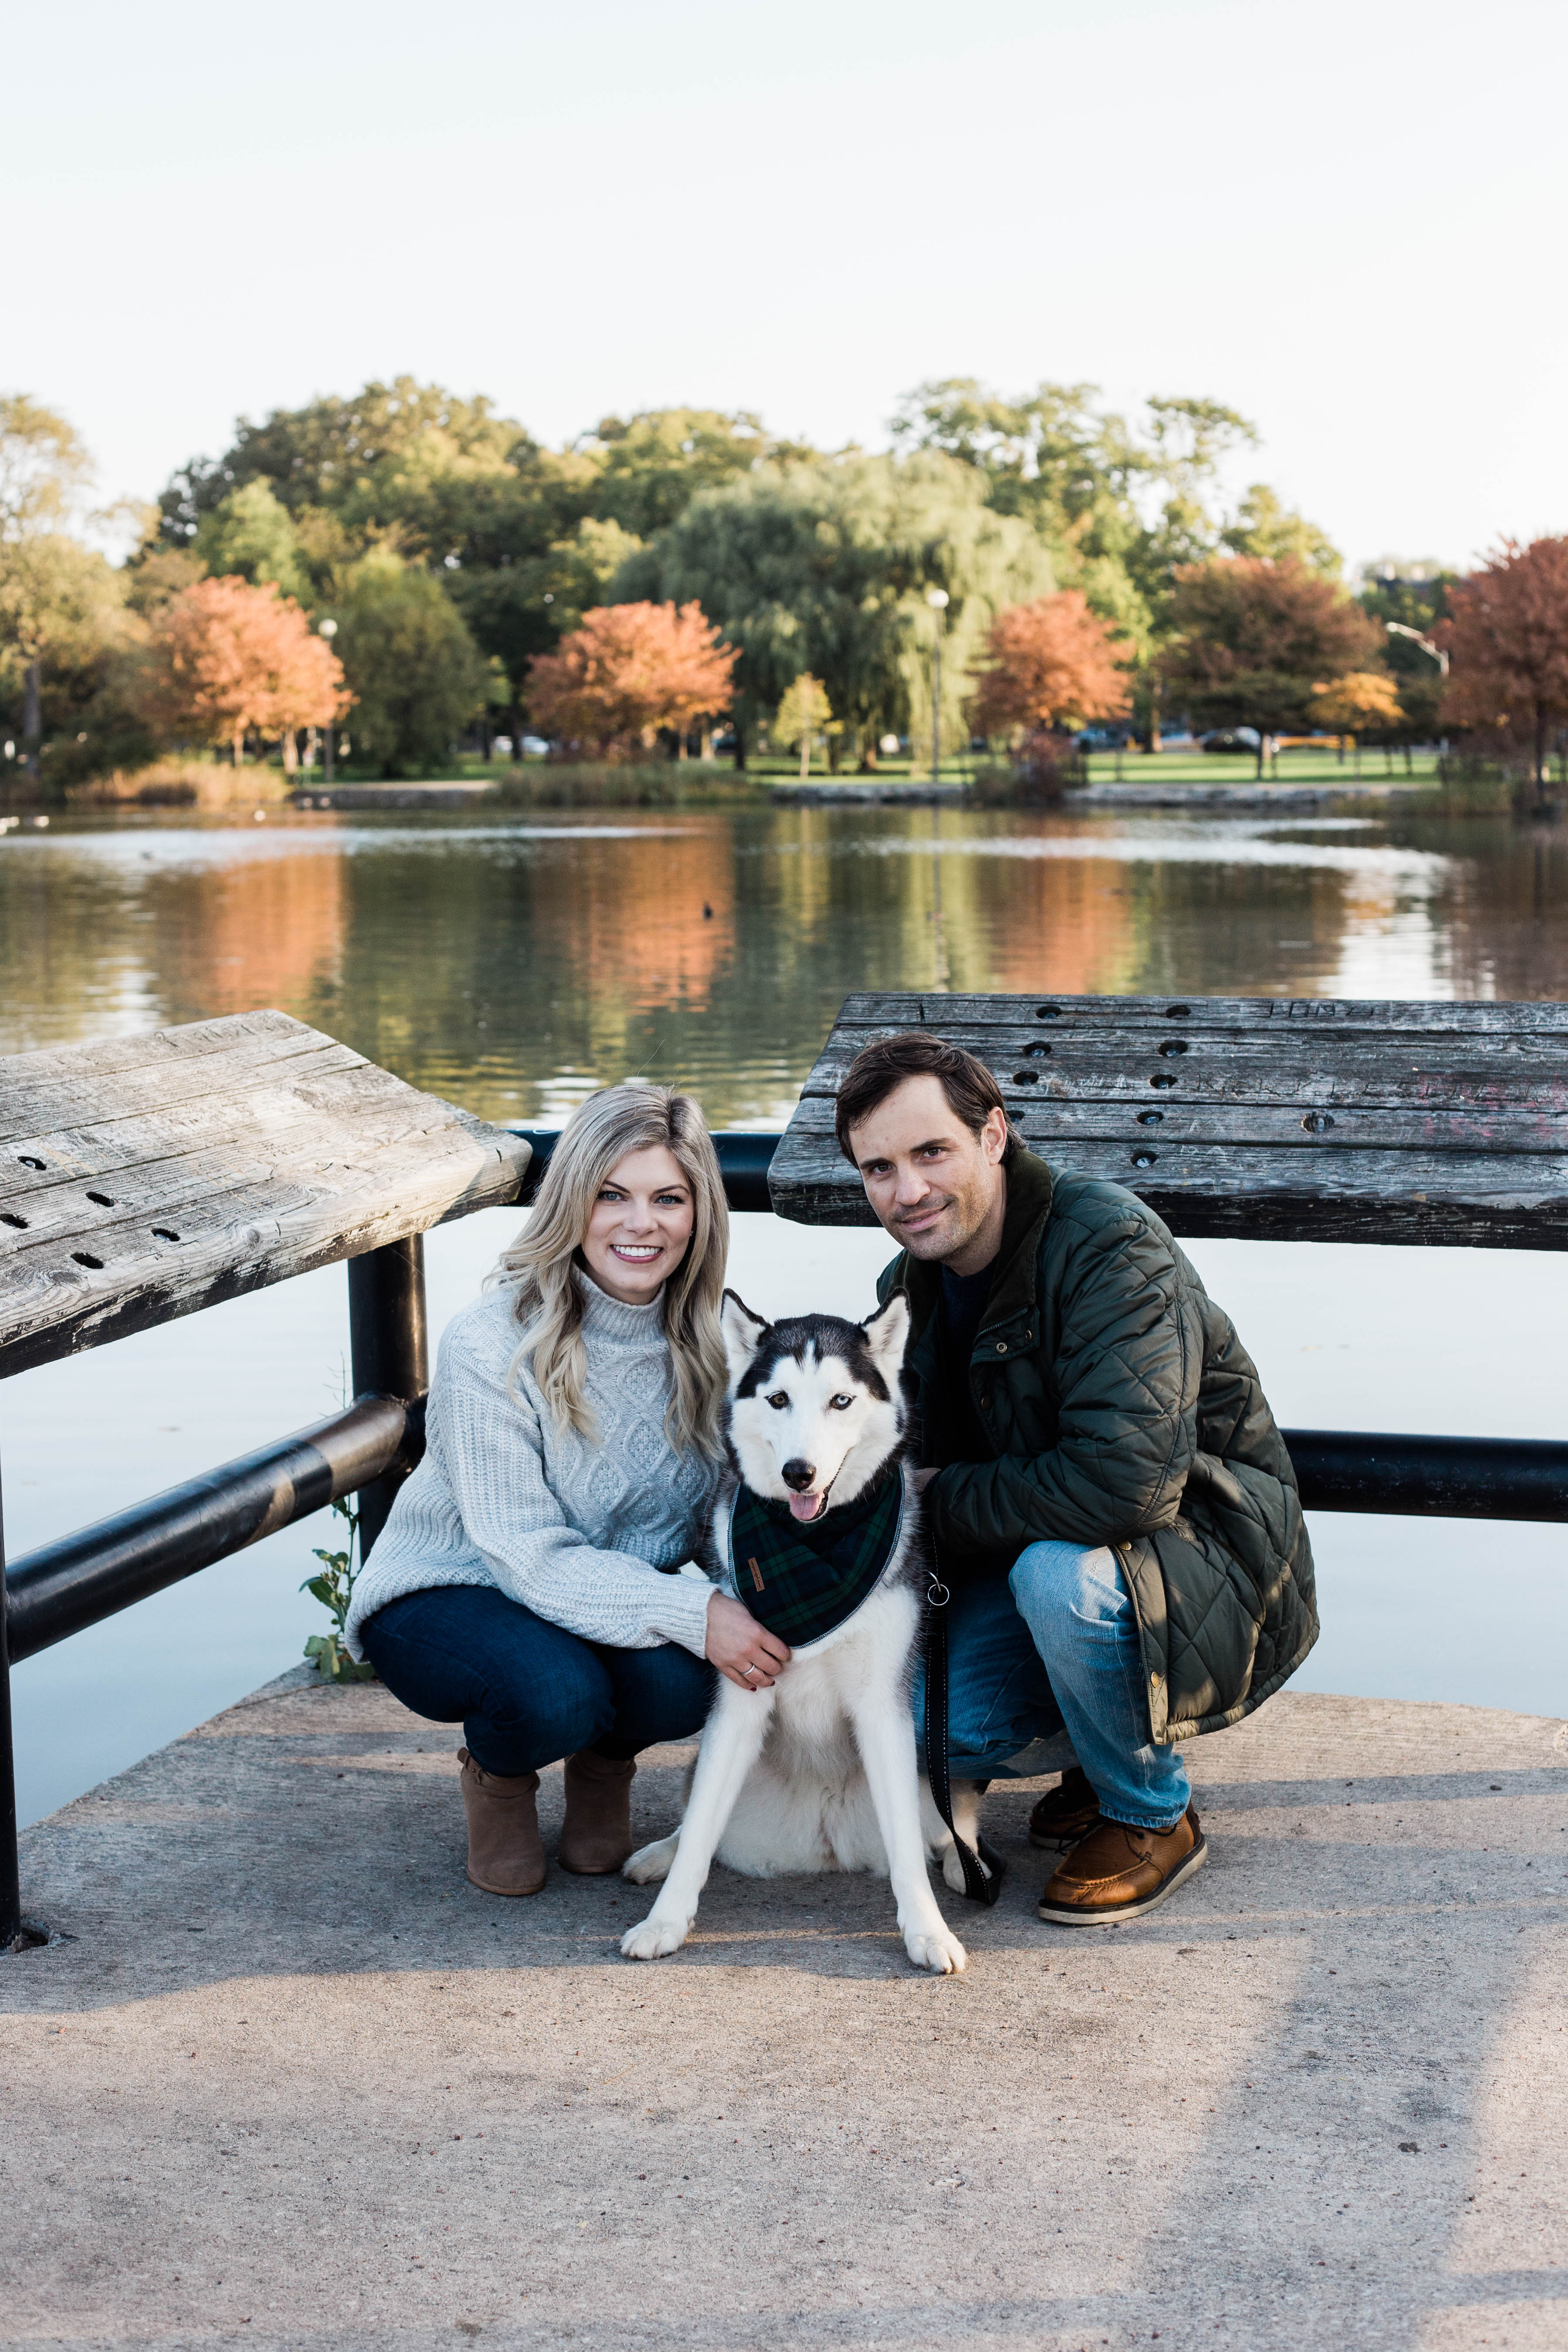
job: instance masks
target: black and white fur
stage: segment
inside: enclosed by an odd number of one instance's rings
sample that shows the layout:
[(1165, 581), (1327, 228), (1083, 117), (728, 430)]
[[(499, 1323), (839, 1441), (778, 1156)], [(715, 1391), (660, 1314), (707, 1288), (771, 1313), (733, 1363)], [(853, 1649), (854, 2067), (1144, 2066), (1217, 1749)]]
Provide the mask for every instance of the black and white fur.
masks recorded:
[[(839, 1628), (798, 1649), (771, 1690), (748, 1692), (721, 1678), (691, 1777), (680, 1831), (633, 1854), (624, 1871), (636, 1883), (665, 1882), (650, 1914), (621, 1939), (626, 1957), (649, 1959), (677, 1950), (689, 1931), (714, 1855), (736, 1871), (758, 1877), (841, 1868), (889, 1875), (908, 1954), (915, 1963), (944, 1974), (964, 1969), (965, 1949), (945, 1925), (927, 1875), (928, 1858), (941, 1854), (948, 1885), (963, 1889), (962, 1864), (920, 1772), (909, 1697), (926, 1570), (912, 1483), (892, 1558), (873, 1593)], [(853, 1501), (889, 1464), (906, 1462), (909, 1420), (900, 1375), (910, 1325), (907, 1300), (900, 1291), (863, 1325), (819, 1314), (768, 1324), (727, 1291), (721, 1317), (730, 1370), (727, 1436), (730, 1464), (713, 1510), (707, 1571), (730, 1592), (728, 1527), (739, 1486), (773, 1499), (823, 1497), (821, 1508)], [(974, 1844), (979, 1793), (968, 1783), (952, 1790), (959, 1833)]]

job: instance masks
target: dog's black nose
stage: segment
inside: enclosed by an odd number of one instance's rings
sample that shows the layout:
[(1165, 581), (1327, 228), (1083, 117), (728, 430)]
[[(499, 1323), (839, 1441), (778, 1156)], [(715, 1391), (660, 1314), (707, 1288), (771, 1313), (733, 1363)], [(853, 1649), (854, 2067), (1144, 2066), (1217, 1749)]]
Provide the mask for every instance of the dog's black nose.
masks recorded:
[(805, 1492), (811, 1487), (816, 1476), (816, 1466), (797, 1457), (785, 1463), (782, 1468), (782, 1475), (786, 1485), (796, 1492)]

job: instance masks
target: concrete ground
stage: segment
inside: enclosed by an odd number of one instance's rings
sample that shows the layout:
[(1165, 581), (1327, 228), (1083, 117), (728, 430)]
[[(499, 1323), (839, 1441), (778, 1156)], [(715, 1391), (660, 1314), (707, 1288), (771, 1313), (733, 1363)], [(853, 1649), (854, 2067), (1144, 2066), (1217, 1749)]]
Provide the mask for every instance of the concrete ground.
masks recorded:
[[(717, 1870), (690, 1945), (656, 1965), (622, 1962), (616, 1937), (647, 1899), (622, 1882), (552, 1876), (540, 1897), (509, 1904), (467, 1885), (451, 1733), (405, 1716), (379, 1686), (314, 1687), (292, 1675), (48, 1820), (23, 1841), (26, 1901), (69, 1939), (0, 1960), (0, 2343), (419, 2351), (462, 2342), (598, 2352), (848, 2346), (1067, 2350), (1568, 2345), (1568, 1730), (1518, 1714), (1291, 1695), (1190, 1752), (1212, 1850), (1208, 1866), (1144, 1924), (1089, 1932), (1045, 1928), (1033, 1915), (1045, 1868), (1024, 1838), (1035, 1786), (998, 1788), (986, 1823), (1013, 1867), (995, 1911), (942, 1897), (971, 1953), (961, 1979), (916, 1976), (894, 1933), (886, 1885), (863, 1879), (747, 1883)], [(638, 1824), (650, 1835), (672, 1821), (682, 1751), (661, 1750), (637, 1778)], [(547, 1844), (559, 1825), (560, 1772), (546, 1776)]]

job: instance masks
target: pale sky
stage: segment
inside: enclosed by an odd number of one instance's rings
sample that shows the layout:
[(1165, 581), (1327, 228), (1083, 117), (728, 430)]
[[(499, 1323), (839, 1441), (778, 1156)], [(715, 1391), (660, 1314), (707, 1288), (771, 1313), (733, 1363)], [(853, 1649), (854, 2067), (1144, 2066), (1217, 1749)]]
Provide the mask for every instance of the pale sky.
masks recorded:
[(1013, 393), (1044, 379), (1098, 382), (1119, 405), (1158, 393), (1215, 396), (1249, 415), (1265, 436), (1254, 472), (1325, 527), (1353, 564), (1387, 551), (1467, 563), (1500, 536), (1568, 530), (1562, 105), (1568, 24), (1561, 1), (1335, 0), (1289, 8), (1272, 0), (999, 0), (973, 12), (923, 0), (598, 1), (594, 6), (279, 0), (257, 12), (181, 0), (58, 0), (7, 17), (0, 383), (66, 410), (99, 457), (101, 495), (151, 497), (188, 455), (222, 450), (235, 419), (404, 372), (494, 401), (552, 444), (611, 412), (679, 403), (757, 410), (777, 432), (879, 446), (897, 395), (925, 377), (968, 373)]

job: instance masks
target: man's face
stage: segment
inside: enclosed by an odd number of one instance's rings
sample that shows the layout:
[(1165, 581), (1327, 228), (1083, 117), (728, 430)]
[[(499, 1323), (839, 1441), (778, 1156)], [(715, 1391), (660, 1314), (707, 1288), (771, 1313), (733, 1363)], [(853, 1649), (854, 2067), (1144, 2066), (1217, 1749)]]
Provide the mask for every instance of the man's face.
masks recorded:
[(849, 1145), (872, 1207), (885, 1228), (917, 1259), (944, 1262), (961, 1254), (995, 1212), (1006, 1184), (1001, 1163), (1007, 1139), (1005, 1115), (994, 1108), (978, 1137), (952, 1108), (936, 1076), (906, 1078), (865, 1120), (849, 1129)]

